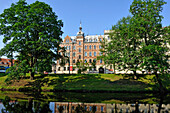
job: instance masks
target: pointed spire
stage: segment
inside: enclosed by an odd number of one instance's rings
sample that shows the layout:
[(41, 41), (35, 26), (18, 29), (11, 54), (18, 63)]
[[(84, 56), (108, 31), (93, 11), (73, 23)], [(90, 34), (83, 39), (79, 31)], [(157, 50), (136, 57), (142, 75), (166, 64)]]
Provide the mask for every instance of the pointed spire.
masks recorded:
[(80, 23), (79, 32), (76, 34), (79, 36), (84, 36), (84, 33), (82, 31), (82, 23), (80, 19)]
[(82, 30), (81, 21), (80, 19), (80, 24), (79, 31), (81, 31)]
[(81, 24), (81, 19), (80, 22), (80, 27), (82, 27)]

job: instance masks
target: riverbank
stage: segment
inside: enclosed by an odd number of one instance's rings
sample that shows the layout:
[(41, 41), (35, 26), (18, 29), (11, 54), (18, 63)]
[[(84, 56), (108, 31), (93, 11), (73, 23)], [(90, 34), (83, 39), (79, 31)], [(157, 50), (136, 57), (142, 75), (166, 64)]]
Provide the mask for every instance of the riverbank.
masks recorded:
[[(60, 75), (51, 74), (47, 75), (37, 75), (35, 76), (35, 80), (30, 80), (29, 77), (26, 77), (14, 82), (11, 84), (7, 84), (4, 82), (7, 77), (6, 75), (0, 76), (0, 90), (3, 91), (48, 91), (73, 92), (96, 92), (94, 93), (100, 92), (100, 93), (104, 92), (108, 92), (110, 93), (115, 92), (122, 93), (120, 92), (133, 93), (153, 93), (158, 92), (158, 86), (153, 80), (154, 75), (139, 75), (142, 76), (138, 80), (134, 80), (132, 76), (126, 75), (106, 74), (91, 74), (71, 75)], [(167, 88), (170, 92), (170, 86), (167, 85)], [(168, 83), (168, 80), (163, 82), (166, 83), (164, 84)]]

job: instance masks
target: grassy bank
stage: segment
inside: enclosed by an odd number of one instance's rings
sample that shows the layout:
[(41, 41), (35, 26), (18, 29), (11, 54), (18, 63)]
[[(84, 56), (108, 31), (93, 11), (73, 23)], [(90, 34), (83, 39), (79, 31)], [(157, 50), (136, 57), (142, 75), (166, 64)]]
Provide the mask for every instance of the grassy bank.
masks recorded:
[[(4, 82), (7, 77), (8, 76), (0, 76), (0, 87), (1, 91), (3, 89), (23, 90), (27, 91), (28, 90), (35, 90), (54, 91), (62, 90), (73, 91), (123, 91), (128, 92), (128, 91), (132, 92), (139, 91), (158, 91), (157, 86), (157, 85), (153, 80), (154, 75), (145, 75), (144, 77), (140, 77), (138, 80), (133, 80), (132, 77), (125, 75), (105, 74), (100, 74), (72, 75), (58, 75), (52, 74), (50, 75), (37, 75), (35, 76), (35, 80), (30, 80), (29, 77), (26, 77), (20, 80), (21, 81), (16, 81), (13, 83), (8, 85)], [(168, 85), (167, 84), (167, 88), (170, 89), (170, 86)]]

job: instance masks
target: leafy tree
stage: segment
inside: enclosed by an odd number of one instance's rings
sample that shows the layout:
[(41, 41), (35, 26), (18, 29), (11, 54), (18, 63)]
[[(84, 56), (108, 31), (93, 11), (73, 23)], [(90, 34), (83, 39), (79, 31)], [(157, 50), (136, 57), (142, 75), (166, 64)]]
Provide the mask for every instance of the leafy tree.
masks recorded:
[(162, 27), (162, 23), (161, 22), (163, 18), (163, 16), (159, 14), (161, 13), (163, 9), (163, 5), (167, 3), (163, 0), (134, 0), (131, 6), (130, 7), (130, 11), (132, 14), (135, 20), (137, 38), (138, 38), (142, 41), (140, 46), (141, 46), (142, 55), (143, 59), (143, 62), (141, 66), (147, 70), (153, 70), (160, 87), (160, 91), (163, 92), (165, 91), (164, 87), (162, 83), (161, 76), (159, 76), (158, 73), (159, 71), (160, 75), (166, 74), (164, 73), (168, 72), (166, 70), (169, 68), (168, 59), (169, 56), (166, 54), (169, 50), (166, 43), (165, 45), (164, 42), (168, 42), (167, 39), (169, 38), (164, 38), (164, 34), (166, 37), (166, 35), (168, 31)]
[(102, 56), (106, 64), (113, 64), (114, 70), (116, 70), (115, 67), (117, 66), (120, 71), (123, 70), (128, 70), (133, 71), (135, 76), (137, 75), (136, 72), (137, 69), (139, 69), (140, 59), (141, 59), (140, 54), (140, 48), (139, 46), (140, 42), (136, 37), (134, 24), (134, 20), (132, 17), (128, 16), (127, 18), (123, 17), (117, 24), (112, 27), (112, 31), (114, 31), (110, 33), (111, 41), (109, 42), (105, 42), (105, 40), (100, 44), (103, 45), (104, 50), (99, 50), (104, 53), (103, 56)]
[(89, 66), (89, 64), (88, 63), (84, 61), (84, 62), (81, 60), (77, 60), (76, 64), (77, 70), (78, 68), (78, 72), (80, 75), (82, 71), (83, 72), (87, 71), (87, 70)]
[[(56, 58), (59, 58), (58, 51), (62, 48), (58, 47), (62, 40), (60, 37), (62, 34), (61, 28), (63, 24), (61, 20), (57, 20), (57, 15), (53, 12), (51, 7), (43, 2), (36, 1), (35, 3), (28, 5), (25, 0), (19, 0), (16, 4), (12, 4), (10, 8), (4, 10), (4, 11), (0, 16), (0, 35), (4, 35), (3, 42), (7, 45), (0, 51), (4, 55), (8, 55), (11, 53), (17, 52), (19, 54), (17, 57), (18, 61), (18, 65), (23, 65), (15, 68), (19, 72), (15, 73), (12, 73), (17, 71), (11, 69), (11, 73), (15, 74), (24, 73), (29, 71), (30, 73), (30, 79), (34, 78), (35, 71), (37, 70), (37, 66), (41, 63), (41, 64), (45, 63), (46, 64), (49, 60), (56, 60)], [(5, 52), (4, 53), (1, 51), (5, 50)], [(42, 65), (40, 66), (44, 66), (46, 65)], [(12, 51), (7, 51), (10, 50)]]

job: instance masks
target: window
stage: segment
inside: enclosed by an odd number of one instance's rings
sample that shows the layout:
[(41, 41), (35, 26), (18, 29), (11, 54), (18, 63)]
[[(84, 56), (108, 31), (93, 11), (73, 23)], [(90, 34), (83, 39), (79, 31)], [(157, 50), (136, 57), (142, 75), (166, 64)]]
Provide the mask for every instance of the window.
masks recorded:
[(79, 59), (81, 59), (81, 55), (79, 55)]
[(76, 46), (73, 46), (73, 50), (77, 49), (76, 48)]
[(92, 111), (92, 107), (90, 105), (89, 110)]
[(84, 110), (85, 108), (85, 112), (87, 110), (87, 106), (85, 106)]
[(69, 43), (69, 39), (66, 39), (66, 43)]
[(103, 112), (103, 106), (101, 106), (101, 112)]
[(71, 49), (70, 45), (69, 47), (69, 51)]
[(90, 64), (92, 62), (90, 58), (89, 61)]
[(79, 41), (79, 45), (81, 45), (81, 41)]
[(86, 60), (85, 58), (84, 63), (87, 63), (87, 59)]
[(92, 59), (94, 60), (92, 61), (96, 63), (96, 59)]
[(73, 63), (75, 63), (75, 60), (73, 60)]
[(58, 67), (58, 71), (60, 71), (60, 67)]
[(67, 67), (67, 70), (69, 70), (69, 67)]
[(73, 57), (75, 57), (75, 52), (73, 52)]
[(102, 59), (100, 59), (100, 63), (102, 63)]
[(87, 45), (85, 45), (85, 49), (87, 49)]
[(93, 53), (89, 52), (89, 56), (92, 56), (92, 54)]
[(100, 57), (102, 54), (102, 52), (99, 52)]
[(81, 48), (79, 48), (79, 53), (81, 53)]
[(102, 41), (102, 38), (98, 39), (101, 41)]
[(66, 67), (64, 67), (64, 71), (66, 71)]
[(92, 48), (90, 44), (89, 49), (91, 49)]
[(94, 52), (94, 56), (96, 56), (96, 52)]
[(99, 47), (100, 50), (102, 48), (100, 44)]
[(87, 52), (85, 52), (85, 56), (87, 56)]
[(94, 45), (94, 49), (96, 49), (96, 45)]
[(67, 46), (67, 50), (69, 50), (69, 46)]

